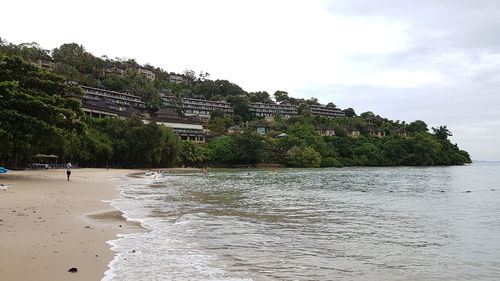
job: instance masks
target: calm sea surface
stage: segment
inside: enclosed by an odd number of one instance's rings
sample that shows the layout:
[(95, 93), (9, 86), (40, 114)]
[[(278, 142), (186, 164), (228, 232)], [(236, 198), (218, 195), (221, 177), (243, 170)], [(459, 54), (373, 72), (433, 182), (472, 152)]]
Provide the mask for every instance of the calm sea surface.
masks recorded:
[(129, 219), (140, 221), (150, 232), (123, 236), (110, 242), (118, 253), (104, 280), (500, 280), (500, 164), (476, 163), (470, 166), (417, 168), (413, 167), (318, 169), (280, 169), (277, 174), (271, 174), (269, 170), (224, 170), (212, 172), (207, 176), (197, 173), (172, 173), (156, 179), (134, 179), (121, 189), (126, 199), (115, 200), (112, 204), (123, 211)]

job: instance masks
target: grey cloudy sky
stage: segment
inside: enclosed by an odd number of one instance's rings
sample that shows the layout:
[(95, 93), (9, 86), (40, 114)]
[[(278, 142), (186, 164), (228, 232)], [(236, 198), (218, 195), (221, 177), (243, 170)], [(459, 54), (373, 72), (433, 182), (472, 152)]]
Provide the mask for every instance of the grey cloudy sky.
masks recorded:
[(388, 118), (410, 122), (419, 119), (427, 122), (431, 126), (447, 125), (454, 135), (451, 139), (478, 160), (500, 160), (500, 115), (497, 108), (500, 104), (500, 35), (500, 2), (496, 0), (305, 0), (271, 0), (233, 1), (229, 0), (137, 1), (70, 1), (50, 0), (44, 1), (8, 0), (2, 2), (2, 15), (0, 19), (0, 37), (14, 43), (36, 41), (44, 48), (51, 49), (65, 43), (74, 42), (82, 44), (96, 56), (136, 58), (140, 64), (149, 63), (169, 71), (181, 72), (185, 69), (209, 72), (214, 79), (227, 79), (238, 84), (248, 91), (265, 90), (272, 93), (276, 90), (285, 90), (295, 97), (318, 97), (323, 104), (332, 101), (342, 108), (352, 107), (359, 113), (369, 110)]

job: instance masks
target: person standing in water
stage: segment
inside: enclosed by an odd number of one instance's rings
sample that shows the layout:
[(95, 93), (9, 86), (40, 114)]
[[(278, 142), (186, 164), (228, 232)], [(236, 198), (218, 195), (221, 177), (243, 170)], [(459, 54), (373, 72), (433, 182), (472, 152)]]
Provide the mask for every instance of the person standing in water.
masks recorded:
[(66, 165), (67, 169), (66, 175), (67, 173), (67, 180), (70, 181), (71, 170), (72, 166), (70, 162), (69, 161)]

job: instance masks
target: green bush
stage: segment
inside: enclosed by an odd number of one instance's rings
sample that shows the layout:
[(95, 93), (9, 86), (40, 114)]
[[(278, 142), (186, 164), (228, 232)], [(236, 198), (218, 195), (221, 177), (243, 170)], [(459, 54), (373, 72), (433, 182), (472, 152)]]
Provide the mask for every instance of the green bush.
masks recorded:
[(320, 166), (323, 167), (341, 167), (342, 165), (340, 161), (333, 157), (325, 157), (321, 159), (321, 163)]

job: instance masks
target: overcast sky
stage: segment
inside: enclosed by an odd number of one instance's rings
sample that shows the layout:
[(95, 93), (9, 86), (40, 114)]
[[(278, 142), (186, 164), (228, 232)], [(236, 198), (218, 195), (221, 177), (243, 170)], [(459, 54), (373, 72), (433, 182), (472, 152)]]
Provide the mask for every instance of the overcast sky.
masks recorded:
[(316, 97), (323, 103), (333, 102), (342, 108), (352, 107), (359, 113), (370, 111), (393, 120), (423, 120), (430, 126), (447, 125), (453, 134), (452, 141), (471, 153), (472, 158), (478, 160), (500, 160), (500, 35), (500, 0), (305, 0), (301, 1), (269, 0), (234, 1), (229, 0), (95, 1), (45, 1), (3, 0), (0, 21), (0, 37), (13, 43), (36, 42), (48, 50), (72, 42), (84, 45), (88, 51), (98, 56), (135, 58), (141, 64), (148, 63), (168, 71), (181, 72), (186, 69), (209, 72), (212, 79), (226, 79), (239, 85), (247, 91), (265, 90), (272, 94), (276, 90), (284, 90), (294, 97)]

